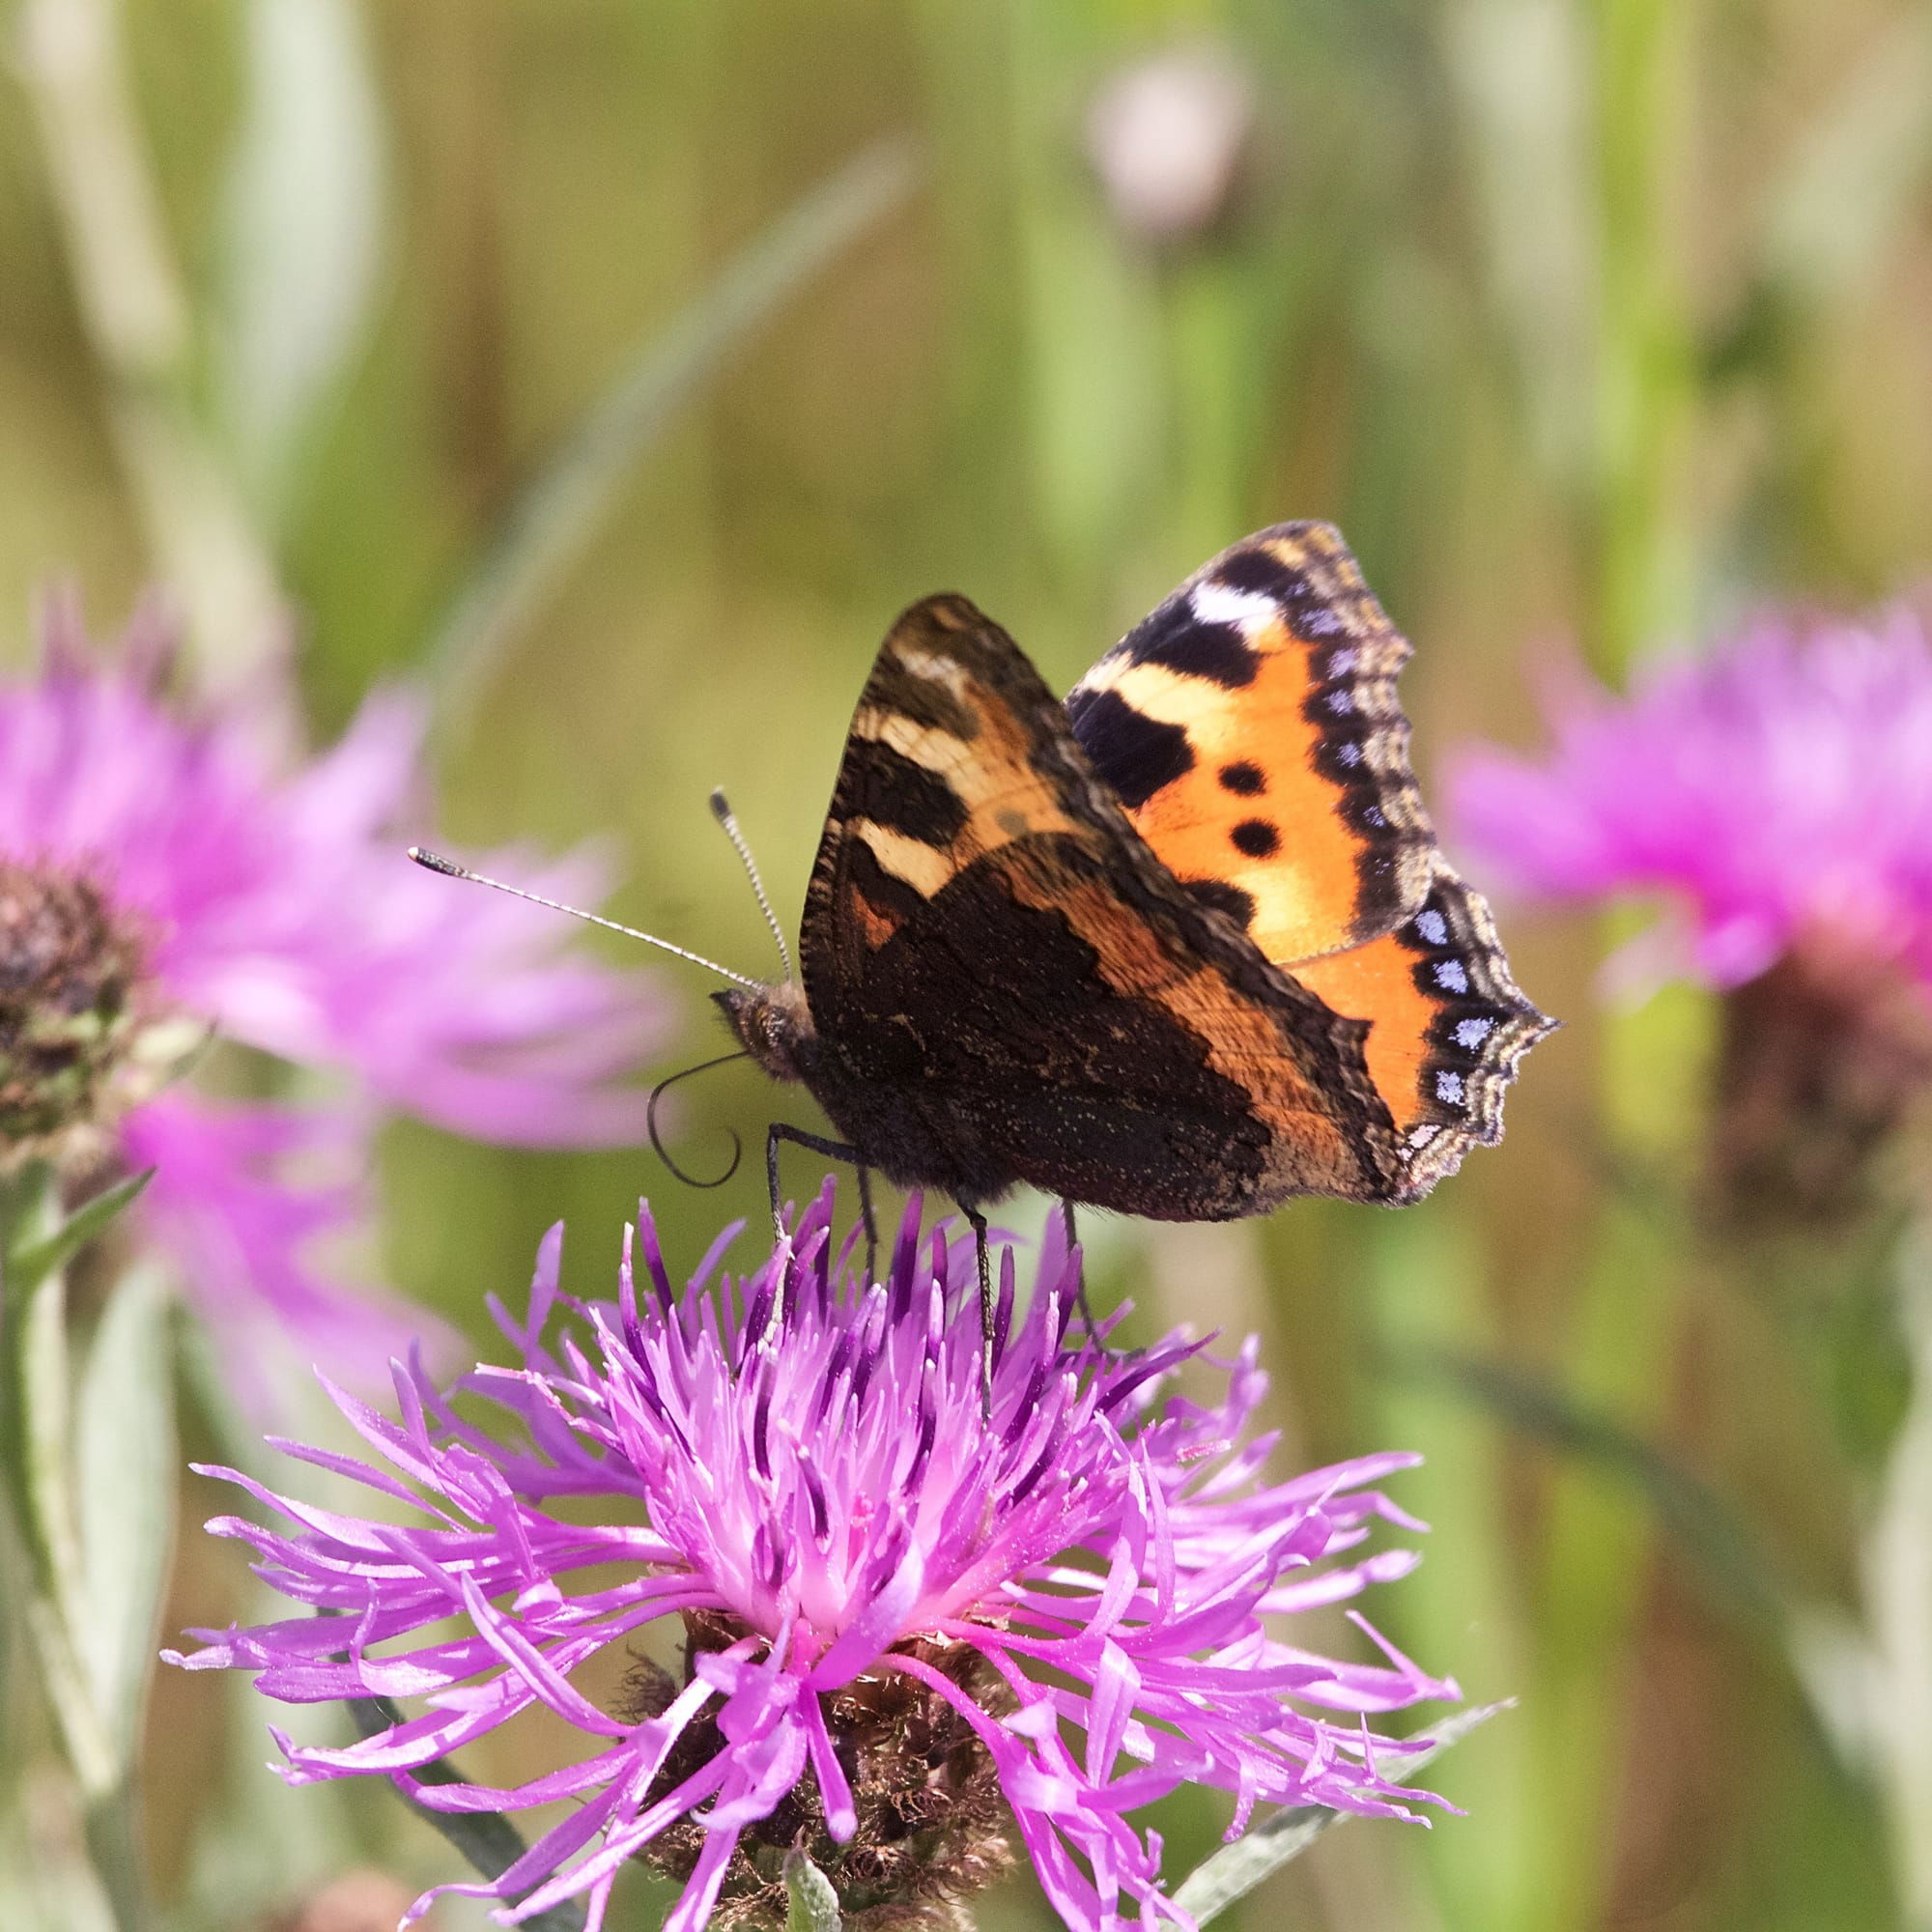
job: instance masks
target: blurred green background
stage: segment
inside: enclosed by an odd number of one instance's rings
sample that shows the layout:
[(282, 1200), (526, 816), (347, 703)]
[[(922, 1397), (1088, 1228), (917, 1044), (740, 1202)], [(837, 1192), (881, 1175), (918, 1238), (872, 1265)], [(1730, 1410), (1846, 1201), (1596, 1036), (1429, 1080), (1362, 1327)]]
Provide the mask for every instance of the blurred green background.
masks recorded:
[[(624, 880), (609, 910), (754, 973), (770, 944), (704, 796), (725, 785), (791, 925), (853, 702), (886, 622), (915, 595), (957, 587), (1006, 622), (1060, 689), (1206, 555), (1288, 516), (1336, 520), (1418, 655), (1404, 683), (1425, 779), (1458, 740), (1535, 738), (1526, 669), (1575, 639), (1607, 676), (1771, 595), (1858, 604), (1909, 585), (1932, 554), (1932, 9), (1903, 0), (11, 0), (0, 110), (0, 637), (23, 663), (32, 592), (71, 576), (104, 631), (154, 582), (186, 610), (212, 676), (237, 675), (280, 608), (294, 614), (317, 737), (329, 738), (376, 678), (429, 675), (440, 705), (433, 827), (463, 842), (606, 838)], [(1351, 1823), (1248, 1902), (1238, 1922), (1365, 1932), (1770, 1932), (1932, 1926), (1932, 1743), (1887, 1751), (1878, 1706), (1932, 1717), (1932, 1686), (1870, 1649), (1889, 1458), (1901, 1439), (1895, 1326), (1858, 1283), (1773, 1298), (1687, 1221), (1712, 1027), (1706, 1001), (1681, 989), (1632, 1014), (1603, 1009), (1594, 979), (1607, 932), (1502, 907), (1520, 981), (1569, 1026), (1527, 1064), (1503, 1148), (1401, 1216), (1315, 1203), (1233, 1230), (1091, 1226), (1098, 1277), (1148, 1323), (1206, 1319), (1264, 1332), (1288, 1459), (1408, 1445), (1430, 1458), (1400, 1497), (1435, 1525), (1422, 1572), (1368, 1606), (1387, 1632), (1475, 1697), (1521, 1699), (1442, 1765), (1438, 1785), (1470, 1814), (1423, 1831)], [(183, 1927), (266, 1926), (346, 1863), (447, 1877), (453, 1858), (381, 1794), (284, 1796), (261, 1771), (261, 1709), (172, 1674), (158, 1689), (149, 1767), (156, 1878)], [(517, 1293), (542, 1228), (567, 1215), (574, 1285), (603, 1289), (621, 1218), (647, 1190), (675, 1262), (763, 1199), (754, 1160), (718, 1194), (678, 1187), (644, 1151), (569, 1158), (493, 1151), (402, 1128), (384, 1156), (390, 1274), (481, 1336), (481, 1292)], [(698, 1169), (770, 1118), (772, 1094), (739, 1066), (684, 1088), (675, 1147)], [(169, 1624), (222, 1622), (247, 1599), (236, 1552), (185, 1548)], [(1205, 167), (1197, 205), (1158, 218), (1096, 153), (1124, 124), (1137, 175)], [(665, 966), (686, 1037), (661, 1072), (722, 1048), (700, 973)], [(1183, 1796), (1163, 1822), (1177, 1872), (1212, 1847), (1223, 1807)], [(1024, 1879), (979, 1914), (987, 1928), (1044, 1924)], [(1205, 75), (1199, 128), (1157, 110)]]

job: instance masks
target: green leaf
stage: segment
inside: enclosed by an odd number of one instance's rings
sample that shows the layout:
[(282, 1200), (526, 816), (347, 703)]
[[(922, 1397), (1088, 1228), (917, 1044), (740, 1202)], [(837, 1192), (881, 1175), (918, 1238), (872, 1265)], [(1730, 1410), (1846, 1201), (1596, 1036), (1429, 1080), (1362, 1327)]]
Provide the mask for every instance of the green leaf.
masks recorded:
[[(462, 1813), (440, 1811), (417, 1804), (397, 1785), (398, 1793), (412, 1811), (448, 1842), (480, 1873), (494, 1881), (509, 1868), (527, 1849), (522, 1834), (503, 1814), (491, 1812)], [(386, 1696), (346, 1700), (353, 1722), (361, 1738), (372, 1737), (404, 1720), (400, 1709)], [(586, 1914), (576, 1901), (564, 1901), (539, 1914), (517, 1921), (531, 1932), (582, 1932)], [(449, 1761), (439, 1759), (411, 1773), (419, 1784), (453, 1784), (467, 1781)]]
[(794, 1848), (786, 1854), (782, 1867), (787, 1893), (786, 1932), (841, 1932), (842, 1920), (838, 1898), (829, 1879), (803, 1852)]
[(115, 1289), (97, 1332), (80, 1382), (75, 1464), (82, 1575), (76, 1645), (95, 1690), (95, 1705), (122, 1751), (131, 1751), (152, 1666), (173, 1530), (176, 1474), (168, 1294), (160, 1272), (149, 1263), (132, 1267)]
[[(1242, 1837), (1206, 1860), (1175, 1892), (1175, 1903), (1205, 1924), (1352, 1814), (1314, 1805), (1282, 1808), (1252, 1827)], [(1514, 1701), (1505, 1700), (1457, 1713), (1432, 1729), (1429, 1748), (1402, 1759), (1401, 1769), (1406, 1778)]]
[(428, 654), (428, 682), (440, 697), (440, 726), (450, 729), (486, 681), (503, 646), (549, 594), (595, 532), (624, 478), (732, 349), (838, 255), (904, 202), (919, 178), (913, 149), (895, 137), (866, 148), (753, 241), (668, 327), (653, 333), (569, 432), (547, 466), (526, 485), (435, 629)]
[(26, 1239), (7, 1242), (6, 1282), (8, 1295), (19, 1294), (67, 1264), (88, 1242), (101, 1234), (145, 1190), (155, 1172), (151, 1169), (128, 1177), (94, 1196), (51, 1229), (42, 1228), (26, 1235)]

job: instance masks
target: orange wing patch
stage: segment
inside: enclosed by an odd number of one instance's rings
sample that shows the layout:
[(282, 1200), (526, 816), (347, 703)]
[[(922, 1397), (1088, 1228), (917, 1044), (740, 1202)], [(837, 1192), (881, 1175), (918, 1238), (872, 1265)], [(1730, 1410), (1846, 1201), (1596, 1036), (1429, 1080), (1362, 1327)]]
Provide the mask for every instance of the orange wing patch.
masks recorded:
[(1292, 977), (1341, 1014), (1370, 1023), (1364, 1052), (1370, 1078), (1393, 1120), (1401, 1167), (1390, 1200), (1400, 1206), (1418, 1198), (1458, 1166), (1470, 1145), (1494, 1145), (1502, 1135), (1502, 1094), (1523, 1054), (1554, 1027), (1526, 1000), (1511, 977), (1485, 900), (1438, 859), (1431, 891), (1420, 912), (1394, 930), (1358, 948), (1297, 966)]
[(1395, 695), (1395, 678), (1410, 648), (1385, 616), (1337, 532), (1324, 524), (1287, 524), (1257, 534), (1208, 563), (1099, 661), (1065, 700), (1077, 737), (1149, 845), (1198, 898), (1236, 919), (1268, 959), (1286, 965), (1337, 952), (1388, 932), (1420, 908), (1429, 889), (1435, 840), (1407, 761), (1407, 726)]

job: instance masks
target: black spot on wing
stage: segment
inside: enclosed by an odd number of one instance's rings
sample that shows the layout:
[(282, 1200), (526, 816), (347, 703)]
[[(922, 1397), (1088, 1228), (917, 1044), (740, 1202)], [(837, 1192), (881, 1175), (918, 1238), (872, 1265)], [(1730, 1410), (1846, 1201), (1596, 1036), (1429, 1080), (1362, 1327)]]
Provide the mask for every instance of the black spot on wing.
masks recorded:
[(1126, 809), (1136, 810), (1156, 792), (1189, 771), (1196, 761), (1185, 731), (1180, 725), (1150, 719), (1112, 691), (1074, 691), (1065, 702), (1076, 739)]
[(1234, 689), (1249, 685), (1257, 674), (1258, 662), (1236, 625), (1202, 622), (1196, 617), (1188, 595), (1173, 596), (1124, 638), (1119, 647), (1134, 664), (1151, 664)]
[(1272, 857), (1280, 847), (1280, 836), (1277, 828), (1266, 820), (1252, 818), (1238, 822), (1230, 835), (1232, 843), (1246, 856), (1259, 860)]
[(1224, 765), (1218, 773), (1218, 780), (1223, 788), (1238, 796), (1259, 796), (1265, 788), (1265, 776), (1260, 767), (1251, 762), (1243, 760)]
[(1500, 1139), (1502, 1095), (1523, 1053), (1552, 1027), (1514, 984), (1482, 899), (1444, 867), (1422, 910), (1397, 929), (1397, 940), (1415, 956), (1411, 980), (1435, 1009), (1428, 1032), (1430, 1053), (1418, 1072), (1418, 1090), (1425, 1121), (1452, 1128), (1482, 1145)]
[(1224, 880), (1205, 878), (1179, 880), (1184, 890), (1200, 904), (1224, 913), (1244, 930), (1251, 926), (1257, 908), (1253, 896), (1245, 891)]
[(839, 804), (847, 816), (863, 817), (941, 850), (951, 845), (970, 817), (965, 804), (945, 779), (880, 741), (857, 737), (850, 741)]
[(1272, 552), (1258, 547), (1238, 550), (1221, 558), (1213, 569), (1213, 582), (1238, 591), (1268, 596), (1285, 603), (1306, 595), (1306, 582), (1301, 573), (1283, 563)]

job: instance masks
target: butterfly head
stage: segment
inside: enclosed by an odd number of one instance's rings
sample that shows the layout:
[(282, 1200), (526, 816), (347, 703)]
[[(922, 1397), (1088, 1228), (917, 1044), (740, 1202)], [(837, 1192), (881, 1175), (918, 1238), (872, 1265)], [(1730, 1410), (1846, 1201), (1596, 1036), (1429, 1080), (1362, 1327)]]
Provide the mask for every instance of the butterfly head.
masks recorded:
[(736, 1037), (756, 1063), (774, 1078), (782, 1082), (804, 1082), (815, 1054), (817, 1038), (803, 988), (793, 980), (751, 989), (725, 988), (712, 995)]

